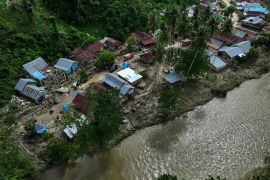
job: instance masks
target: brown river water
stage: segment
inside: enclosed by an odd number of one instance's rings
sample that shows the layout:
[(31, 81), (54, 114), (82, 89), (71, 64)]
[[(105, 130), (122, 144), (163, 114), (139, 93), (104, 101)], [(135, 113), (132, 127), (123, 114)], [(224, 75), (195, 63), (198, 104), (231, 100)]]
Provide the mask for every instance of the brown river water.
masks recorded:
[(270, 73), (265, 75), (260, 79), (247, 81), (237, 88), (229, 92), (225, 99), (220, 99), (216, 98), (204, 105), (198, 107), (194, 110), (175, 120), (162, 125), (158, 125), (143, 129), (138, 131), (133, 135), (122, 141), (122, 143), (111, 150), (92, 157), (86, 156), (72, 163), (50, 169), (40, 176), (39, 180), (76, 180), (151, 180), (163, 173), (170, 173), (178, 176), (179, 180), (183, 178), (189, 180), (206, 178), (209, 174), (217, 176), (219, 175), (230, 180), (236, 180), (241, 178), (248, 172), (256, 168), (264, 165), (264, 158), (269, 155), (270, 151)]

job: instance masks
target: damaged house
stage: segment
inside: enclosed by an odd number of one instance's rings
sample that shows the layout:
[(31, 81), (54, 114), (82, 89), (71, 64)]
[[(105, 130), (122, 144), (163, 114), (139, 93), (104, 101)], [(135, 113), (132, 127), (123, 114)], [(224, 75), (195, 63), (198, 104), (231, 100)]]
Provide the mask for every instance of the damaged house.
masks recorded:
[(46, 77), (44, 73), (45, 70), (49, 68), (48, 65), (42, 57), (38, 57), (38, 58), (34, 60), (23, 65), (23, 71), (29, 75), (37, 80), (41, 81), (45, 79)]
[(37, 87), (36, 85), (36, 81), (32, 80), (33, 79), (28, 79), (20, 78), (15, 87), (15, 90), (22, 95), (31, 99), (37, 103), (41, 102), (44, 97), (45, 97), (46, 93), (46, 91), (44, 87)]

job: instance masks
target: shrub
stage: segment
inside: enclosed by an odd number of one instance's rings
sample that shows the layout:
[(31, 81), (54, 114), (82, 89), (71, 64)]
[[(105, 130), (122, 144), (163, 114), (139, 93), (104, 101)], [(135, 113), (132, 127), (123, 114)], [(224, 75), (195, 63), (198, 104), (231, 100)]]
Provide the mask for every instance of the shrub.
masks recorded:
[(111, 52), (105, 50), (101, 52), (98, 57), (97, 61), (95, 62), (95, 66), (98, 68), (103, 69), (108, 68), (108, 67), (113, 65), (114, 62), (116, 57), (115, 54), (114, 54)]
[(149, 77), (149, 75), (147, 71), (145, 70), (139, 73), (142, 77), (143, 75), (143, 79), (148, 79)]
[(35, 122), (32, 120), (30, 120), (26, 122), (24, 126), (24, 128), (26, 132), (25, 136), (28, 138), (32, 138), (36, 135), (35, 130)]
[(45, 161), (55, 164), (60, 164), (69, 160), (70, 154), (70, 147), (67, 142), (60, 138), (54, 138), (50, 140), (48, 144), (48, 148), (43, 152), (42, 157)]
[(9, 113), (8, 113), (4, 116), (3, 121), (5, 124), (11, 126), (9, 125), (15, 124), (17, 120), (15, 116), (13, 114)]

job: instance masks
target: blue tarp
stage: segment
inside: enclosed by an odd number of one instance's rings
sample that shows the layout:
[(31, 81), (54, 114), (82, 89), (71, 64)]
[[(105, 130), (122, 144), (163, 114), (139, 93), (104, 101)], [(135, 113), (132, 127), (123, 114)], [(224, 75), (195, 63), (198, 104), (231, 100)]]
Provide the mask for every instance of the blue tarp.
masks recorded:
[(68, 109), (68, 104), (65, 103), (63, 106), (63, 112), (66, 112)]
[(44, 134), (45, 133), (47, 129), (45, 125), (42, 123), (35, 123), (35, 129), (38, 135), (39, 134)]
[(41, 72), (37, 71), (32, 73), (32, 77), (34, 77), (36, 79), (41, 80), (45, 79), (45, 77)]
[(121, 69), (126, 69), (128, 67), (128, 63), (126, 62), (125, 62), (121, 64)]
[(47, 128), (46, 129), (45, 127), (37, 131), (37, 134), (44, 134), (46, 132)]

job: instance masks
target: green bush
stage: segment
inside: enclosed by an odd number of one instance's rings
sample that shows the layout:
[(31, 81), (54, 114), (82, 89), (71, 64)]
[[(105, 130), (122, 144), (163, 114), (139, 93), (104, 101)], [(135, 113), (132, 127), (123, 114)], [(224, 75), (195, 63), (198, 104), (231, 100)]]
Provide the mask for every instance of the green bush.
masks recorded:
[(0, 111), (0, 118), (6, 125), (10, 126), (17, 123), (17, 119), (13, 114), (8, 112)]
[(148, 79), (149, 77), (149, 75), (147, 71), (145, 70), (139, 73), (142, 77), (143, 75), (143, 79)]
[(114, 61), (115, 61), (116, 55), (114, 53), (104, 50), (99, 54), (99, 55), (96, 62), (95, 61), (95, 66), (100, 69), (104, 69), (108, 68), (113, 65)]
[(26, 122), (24, 126), (24, 128), (26, 132), (25, 137), (29, 138), (33, 138), (36, 134), (35, 129), (35, 122), (33, 120), (30, 120), (26, 121)]
[(46, 150), (42, 153), (41, 157), (46, 161), (50, 163), (56, 164), (60, 164), (66, 162), (70, 159), (71, 151), (71, 146), (64, 140), (60, 138), (57, 138), (55, 137), (48, 142), (48, 146)]

